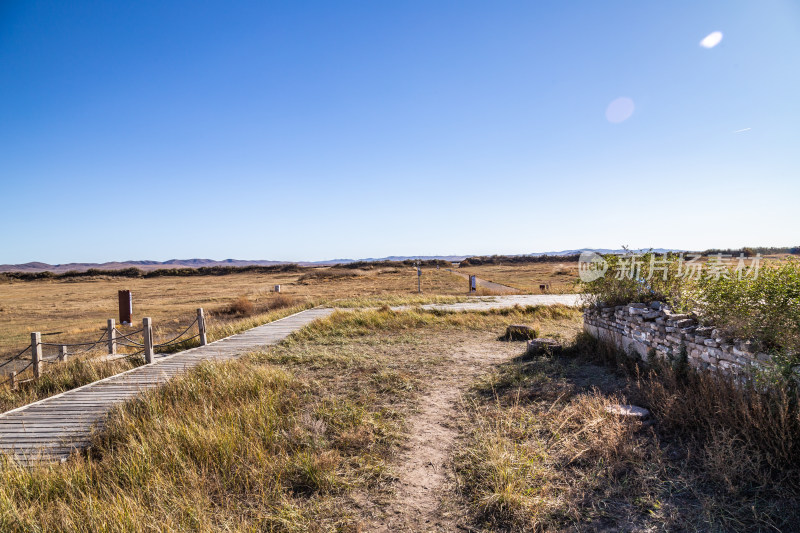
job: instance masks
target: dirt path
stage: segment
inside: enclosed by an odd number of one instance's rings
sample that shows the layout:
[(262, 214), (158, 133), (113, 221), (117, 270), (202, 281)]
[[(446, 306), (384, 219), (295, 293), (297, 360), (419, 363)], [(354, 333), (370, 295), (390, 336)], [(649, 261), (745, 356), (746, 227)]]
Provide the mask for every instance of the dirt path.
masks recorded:
[(449, 362), (440, 366), (437, 374), (431, 376), (430, 387), (423, 393), (419, 409), (409, 420), (410, 437), (406, 448), (399, 457), (395, 469), (398, 479), (395, 496), (384, 510), (382, 518), (375, 521), (364, 531), (393, 532), (428, 532), (455, 531), (460, 517), (455, 510), (443, 508), (442, 502), (447, 491), (448, 470), (447, 465), (458, 432), (454, 422), (457, 418), (458, 404), (462, 394), (479, 375), (487, 371), (495, 364), (508, 360), (521, 352), (521, 344), (499, 342), (487, 335), (473, 335), (472, 338), (457, 339), (453, 348), (447, 355)]

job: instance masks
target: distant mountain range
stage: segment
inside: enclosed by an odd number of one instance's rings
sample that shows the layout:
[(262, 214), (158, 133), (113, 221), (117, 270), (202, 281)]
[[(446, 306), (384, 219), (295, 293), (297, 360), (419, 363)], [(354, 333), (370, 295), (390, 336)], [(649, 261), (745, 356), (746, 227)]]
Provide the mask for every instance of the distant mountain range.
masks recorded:
[(48, 271), (56, 273), (61, 273), (69, 271), (85, 271), (90, 269), (111, 270), (119, 270), (134, 267), (143, 270), (150, 270), (176, 268), (194, 268), (220, 266), (248, 266), (255, 265), (264, 266), (289, 263), (284, 261), (252, 260), (245, 260), (227, 259), (223, 260), (201, 259), (173, 259), (162, 262), (146, 260), (137, 260), (101, 263), (73, 263), (52, 265), (40, 262), (32, 262), (14, 265), (0, 265), (0, 272), (39, 272)]
[[(297, 262), (284, 261), (227, 259), (223, 260), (201, 259), (173, 259), (161, 262), (148, 260), (136, 260), (100, 263), (78, 263), (58, 264), (54, 265), (40, 262), (33, 262), (12, 265), (8, 264), (0, 265), (0, 272), (41, 272), (48, 271), (56, 273), (61, 273), (71, 271), (85, 271), (90, 269), (111, 270), (117, 270), (134, 267), (143, 270), (152, 270), (168, 268), (193, 268), (223, 266), (246, 266), (257, 265), (261, 266), (294, 263), (304, 266), (324, 266), (362, 261), (400, 261), (412, 259), (431, 260), (435, 259), (454, 262), (459, 262), (474, 255), (420, 256), (390, 256), (381, 258), (349, 259), (336, 259), (314, 262), (301, 261)], [(621, 253), (625, 250), (583, 248), (583, 249), (556, 251), (518, 255), (538, 256), (542, 255), (555, 256), (580, 254), (584, 251), (594, 251), (598, 253)], [(657, 253), (662, 253), (681, 250), (653, 249)]]
[[(595, 252), (599, 254), (621, 254), (626, 252), (626, 250), (620, 249), (605, 249), (583, 248), (582, 249), (564, 250), (563, 251), (526, 254), (532, 256), (559, 256), (578, 255), (586, 251)], [(627, 250), (628, 252), (641, 253), (649, 252), (650, 251), (656, 254), (662, 254), (670, 252), (685, 252), (689, 250), (654, 248), (643, 248), (641, 249), (635, 249)]]

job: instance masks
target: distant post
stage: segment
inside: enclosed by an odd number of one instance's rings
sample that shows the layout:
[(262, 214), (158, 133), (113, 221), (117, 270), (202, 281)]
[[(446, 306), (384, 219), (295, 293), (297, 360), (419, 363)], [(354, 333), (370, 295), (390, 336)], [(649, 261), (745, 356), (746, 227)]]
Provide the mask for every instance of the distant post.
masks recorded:
[(130, 290), (118, 290), (119, 314), (120, 324), (128, 325), (132, 324), (132, 295)]
[(41, 332), (31, 332), (31, 345), (32, 359), (33, 373), (35, 378), (39, 378), (41, 373), (42, 352), (41, 337)]
[(150, 317), (143, 317), (143, 330), (144, 354), (146, 363), (149, 364), (153, 362), (154, 350), (153, 341), (152, 322)]
[(62, 344), (59, 348), (59, 352), (58, 361), (63, 362), (67, 360), (68, 354), (67, 350), (67, 346), (63, 345)]
[(417, 271), (418, 283), (418, 293), (421, 293), (421, 264), (419, 259), (414, 262)]
[(203, 308), (197, 308), (197, 319), (200, 345), (204, 347), (207, 343), (206, 328)]
[(16, 381), (17, 372), (16, 371), (12, 371), (10, 375), (10, 386), (11, 390), (16, 390), (17, 386)]
[(476, 292), (477, 286), (476, 276), (474, 275), (470, 275), (469, 280), (469, 284), (470, 292)]
[(279, 284), (274, 286), (274, 292), (279, 293), (281, 292), (281, 285)]
[(108, 355), (116, 355), (117, 351), (115, 320), (113, 319), (108, 319), (107, 323), (108, 343)]

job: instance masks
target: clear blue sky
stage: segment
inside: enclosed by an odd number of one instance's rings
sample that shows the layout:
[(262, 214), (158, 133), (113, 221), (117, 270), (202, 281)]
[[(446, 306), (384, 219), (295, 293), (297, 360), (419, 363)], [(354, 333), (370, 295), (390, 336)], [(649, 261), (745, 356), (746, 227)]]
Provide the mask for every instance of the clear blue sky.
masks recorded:
[[(450, 2), (383, 2), (81, 2), (0, 1), (0, 263), (42, 261), (54, 263), (190, 257), (297, 260), (415, 254), (522, 253), (580, 247), (659, 247), (692, 248), (798, 244), (800, 185), (800, 3), (788, 0), (722, 1)], [(633, 115), (620, 123), (607, 120), (608, 105), (623, 96), (634, 103)], [(713, 31), (722, 31), (723, 41), (710, 49), (699, 43)]]

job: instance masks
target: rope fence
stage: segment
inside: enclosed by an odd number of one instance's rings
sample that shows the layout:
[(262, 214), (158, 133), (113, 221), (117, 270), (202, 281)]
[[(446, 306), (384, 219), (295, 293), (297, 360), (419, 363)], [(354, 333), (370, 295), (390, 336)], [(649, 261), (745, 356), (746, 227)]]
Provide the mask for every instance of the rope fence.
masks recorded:
[(119, 344), (126, 347), (130, 347), (134, 348), (139, 347), (144, 347), (144, 344), (133, 341), (126, 342), (118, 341)]
[(94, 349), (94, 347), (103, 342), (108, 334), (107, 331), (102, 334), (98, 340), (92, 343), (74, 343), (70, 344), (60, 343), (39, 343), (43, 346), (62, 346), (66, 347), (79, 346), (87, 346), (89, 347), (76, 352), (72, 352), (71, 355), (77, 355), (88, 352)]
[(18, 359), (26, 352), (31, 349), (30, 345), (24, 349), (20, 352), (1, 364), (0, 363), (0, 368), (2, 368), (14, 361)]
[[(161, 347), (176, 343), (175, 341), (181, 337), (189, 331), (198, 321), (198, 319), (195, 319), (184, 331), (169, 341), (159, 344), (155, 344), (154, 347)], [(196, 338), (199, 334), (195, 336)]]
[[(125, 334), (121, 332), (115, 328), (115, 332), (122, 338), (126, 339), (127, 340), (134, 345), (140, 346), (144, 346), (144, 344), (136, 341), (129, 336), (132, 335), (142, 332), (144, 330), (138, 330), (138, 331)], [(116, 341), (121, 344), (126, 345), (120, 341)]]
[(199, 337), (201, 335), (197, 334), (195, 335), (179, 341), (178, 342), (177, 338), (172, 341), (169, 342), (156, 345), (153, 347), (167, 347), (177, 345)]
[[(152, 320), (148, 317), (143, 318), (141, 329), (125, 333), (117, 328), (113, 319), (109, 319), (107, 327), (101, 336), (95, 342), (42, 342), (42, 335), (55, 335), (36, 332), (31, 333), (31, 343), (19, 352), (0, 363), (0, 370), (18, 360), (30, 351), (30, 360), (23, 368), (13, 372), (0, 382), (0, 386), (11, 382), (12, 388), (18, 384), (37, 379), (41, 376), (43, 363), (65, 362), (68, 357), (93, 351), (100, 345), (107, 344), (108, 356), (116, 356), (113, 358), (130, 358), (144, 356), (145, 363), (151, 364), (157, 348), (166, 349), (196, 339), (200, 339), (200, 345), (207, 344), (205, 315), (202, 308), (198, 308), (196, 317), (181, 333), (166, 341), (159, 343), (154, 343), (153, 327)], [(43, 347), (58, 347), (59, 354), (43, 356)], [(18, 376), (32, 367), (33, 378), (19, 381)], [(133, 349), (132, 353), (117, 354), (117, 347)], [(188, 337), (184, 337), (196, 326), (197, 333)], [(85, 347), (76, 351), (68, 352), (67, 348)], [(133, 335), (142, 335), (141, 342), (133, 338)]]

